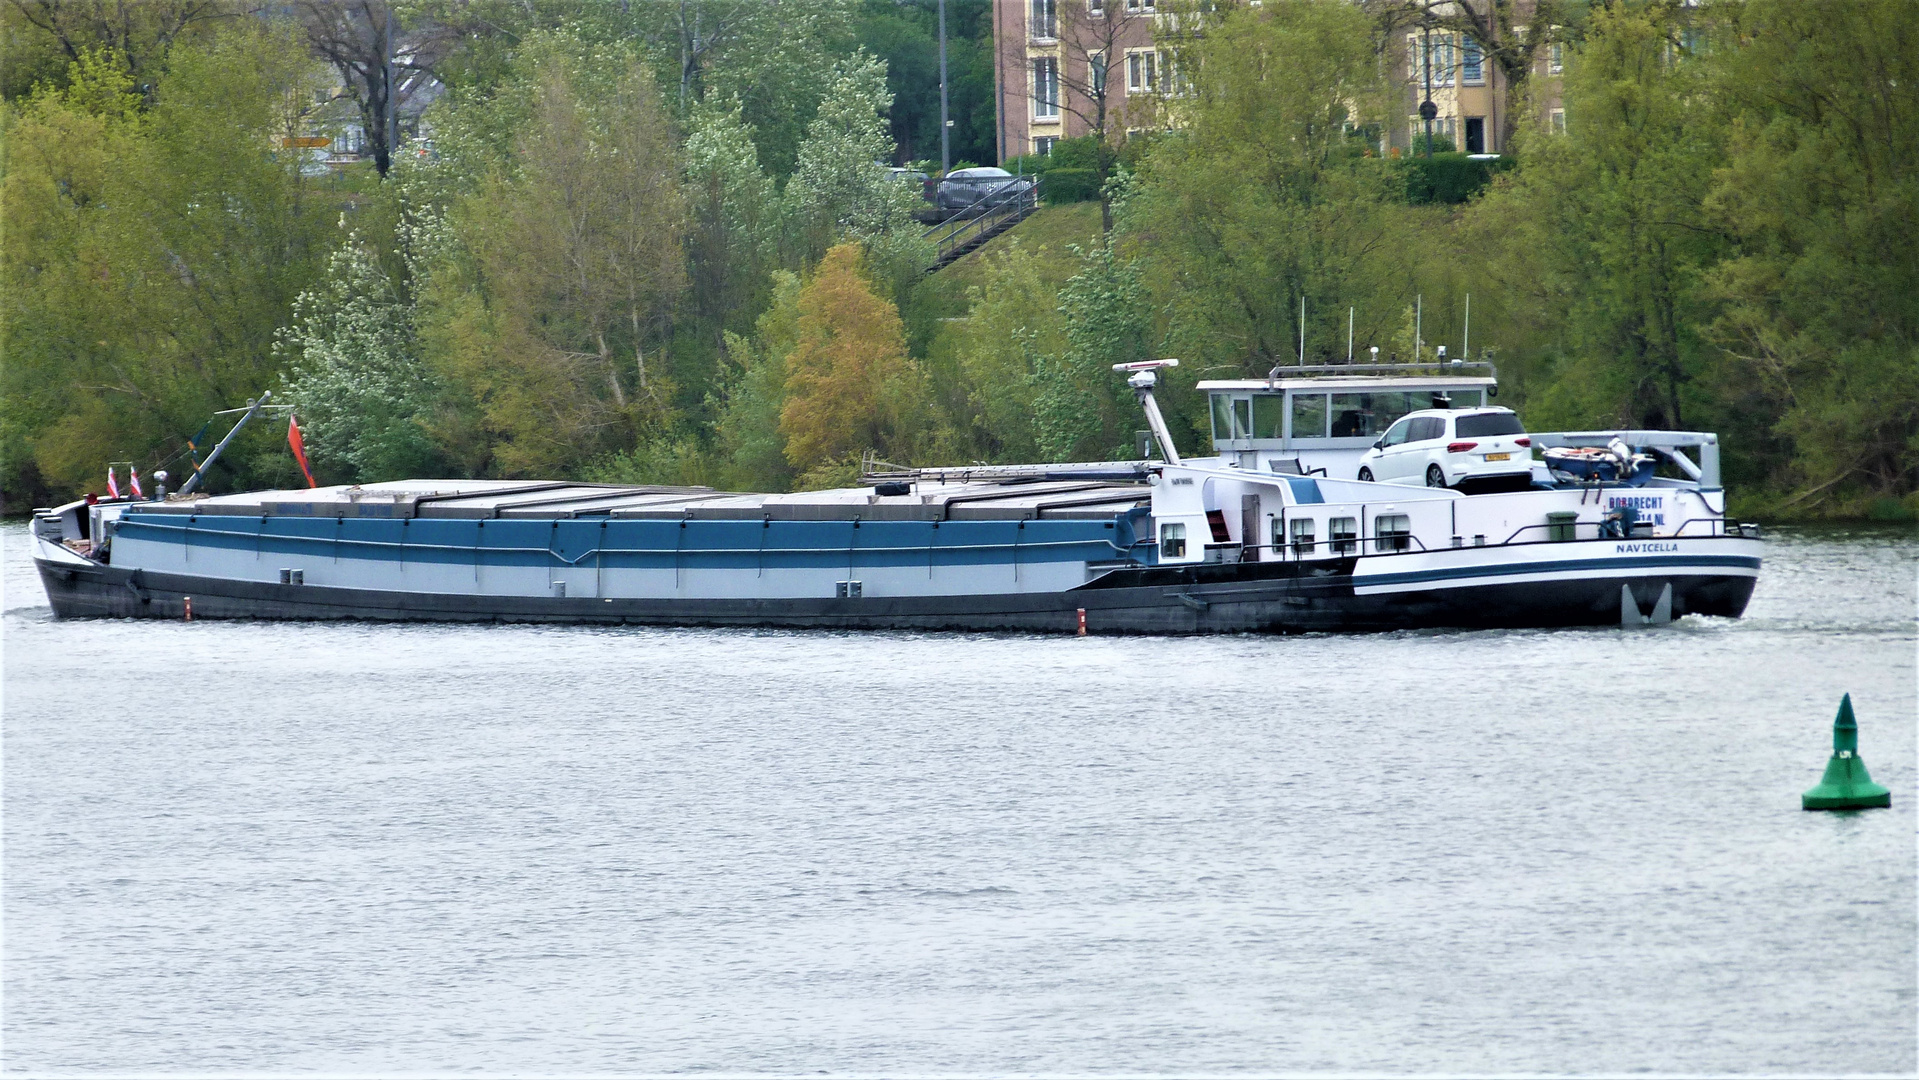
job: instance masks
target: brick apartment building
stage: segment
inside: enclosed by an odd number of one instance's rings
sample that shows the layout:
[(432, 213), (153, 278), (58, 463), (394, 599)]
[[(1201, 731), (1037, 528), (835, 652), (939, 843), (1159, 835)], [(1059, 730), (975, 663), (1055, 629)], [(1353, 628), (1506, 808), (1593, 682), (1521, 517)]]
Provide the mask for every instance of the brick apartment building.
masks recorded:
[[(1153, 0), (993, 0), (999, 160), (1022, 154), (1047, 153), (1056, 139), (1082, 136), (1102, 127), (1110, 135), (1169, 122), (1160, 95), (1176, 90), (1180, 77), (1164, 44), (1177, 29), (1174, 15), (1157, 10)], [(1505, 125), (1506, 78), (1469, 36), (1435, 29), (1411, 29), (1395, 40), (1394, 75), (1404, 107), (1392, 117), (1382, 150), (1405, 152), (1425, 127), (1417, 112), (1429, 85), (1438, 112), (1432, 131), (1468, 153), (1501, 153), (1500, 137)], [(1531, 83), (1544, 123), (1563, 130), (1564, 115), (1559, 103), (1560, 46), (1554, 42), (1538, 50)]]

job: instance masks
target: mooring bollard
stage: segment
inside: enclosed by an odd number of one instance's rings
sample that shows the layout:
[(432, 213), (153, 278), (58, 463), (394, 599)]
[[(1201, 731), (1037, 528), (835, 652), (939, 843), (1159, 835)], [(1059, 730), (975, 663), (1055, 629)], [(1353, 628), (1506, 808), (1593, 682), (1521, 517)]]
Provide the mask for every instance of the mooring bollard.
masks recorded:
[(1087, 632), (1086, 623), (1086, 613), (1085, 609), (1081, 608), (1077, 610), (1077, 636), (1086, 636)]
[(191, 596), (184, 596), (184, 608), (183, 621), (187, 622), (191, 622), (193, 617), (192, 608), (192, 600)]
[(1802, 809), (1807, 810), (1847, 810), (1890, 806), (1890, 792), (1886, 787), (1873, 783), (1858, 753), (1858, 732), (1849, 692), (1842, 699), (1833, 727), (1833, 751), (1820, 784), (1802, 794)]

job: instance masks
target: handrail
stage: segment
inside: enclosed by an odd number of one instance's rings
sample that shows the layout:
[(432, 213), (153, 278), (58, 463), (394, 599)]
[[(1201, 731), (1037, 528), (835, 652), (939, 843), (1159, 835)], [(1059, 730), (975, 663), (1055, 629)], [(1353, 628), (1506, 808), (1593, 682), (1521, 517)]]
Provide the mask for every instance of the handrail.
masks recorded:
[[(984, 193), (977, 199), (925, 233), (925, 238), (934, 240), (936, 251), (936, 266), (949, 255), (976, 238), (967, 234), (972, 231), (982, 237), (1009, 217), (1019, 219), (1036, 208), (1041, 180), (1040, 176), (1011, 178), (1007, 182)], [(1004, 190), (1008, 185), (1018, 189), (1008, 195)], [(947, 230), (944, 235), (936, 236), (943, 230)]]

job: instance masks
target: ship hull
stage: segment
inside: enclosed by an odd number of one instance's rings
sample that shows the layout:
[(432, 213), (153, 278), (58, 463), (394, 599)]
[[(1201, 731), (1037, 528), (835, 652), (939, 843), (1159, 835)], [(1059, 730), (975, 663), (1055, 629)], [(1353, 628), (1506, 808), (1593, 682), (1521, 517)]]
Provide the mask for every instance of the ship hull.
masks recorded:
[(848, 597), (778, 597), (512, 596), (288, 584), (121, 568), (59, 556), (36, 559), (53, 611), (59, 617), (186, 618), (242, 619), (519, 622), (865, 630), (1078, 632), (1082, 610), (1088, 632), (1150, 634), (1340, 632), (1433, 628), (1508, 628), (1610, 625), (1663, 615), (1740, 616), (1751, 598), (1759, 565), (1758, 541), (1718, 538), (1661, 545), (1675, 550), (1644, 555), (1629, 543), (1528, 544), (1496, 561), (1474, 552), (1332, 560), (1324, 565), (1256, 562), (1107, 571), (1082, 586), (1056, 591)]

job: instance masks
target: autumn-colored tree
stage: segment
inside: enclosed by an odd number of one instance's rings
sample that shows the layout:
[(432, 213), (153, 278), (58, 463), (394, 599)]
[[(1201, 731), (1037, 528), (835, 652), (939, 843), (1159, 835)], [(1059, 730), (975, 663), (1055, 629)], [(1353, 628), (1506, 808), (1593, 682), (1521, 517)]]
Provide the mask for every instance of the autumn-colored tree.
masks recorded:
[(786, 440), (785, 455), (802, 472), (871, 448), (887, 458), (910, 457), (921, 400), (919, 372), (908, 358), (902, 322), (895, 306), (878, 294), (861, 271), (861, 247), (850, 243), (831, 247), (799, 295), (796, 343), (787, 360), (786, 399), (780, 415), (780, 429)]

